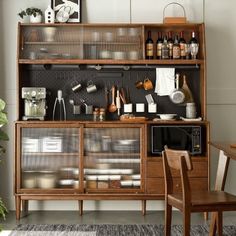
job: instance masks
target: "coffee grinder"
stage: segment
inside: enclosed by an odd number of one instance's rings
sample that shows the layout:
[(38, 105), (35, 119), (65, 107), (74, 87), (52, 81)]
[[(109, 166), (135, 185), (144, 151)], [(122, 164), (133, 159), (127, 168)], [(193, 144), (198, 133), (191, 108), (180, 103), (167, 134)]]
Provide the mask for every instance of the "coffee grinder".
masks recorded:
[(23, 87), (22, 90), (22, 99), (24, 99), (24, 113), (23, 120), (44, 120), (46, 115), (46, 88), (40, 87)]

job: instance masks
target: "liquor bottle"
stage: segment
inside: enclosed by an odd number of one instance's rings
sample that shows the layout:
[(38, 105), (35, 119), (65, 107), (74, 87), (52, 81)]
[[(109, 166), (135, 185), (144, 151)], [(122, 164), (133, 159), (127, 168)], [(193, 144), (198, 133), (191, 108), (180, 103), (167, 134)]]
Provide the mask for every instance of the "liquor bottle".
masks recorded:
[(197, 59), (198, 49), (199, 51), (199, 45), (195, 35), (195, 33), (193, 30), (192, 34), (192, 38), (191, 38), (189, 43), (190, 45), (190, 47), (191, 59)]
[(192, 30), (190, 42), (188, 43), (192, 44), (193, 43), (197, 44), (198, 42), (196, 38), (195, 32), (193, 31)]
[(179, 45), (180, 43), (180, 53), (181, 59), (186, 59), (186, 42), (184, 38), (184, 33), (182, 30), (180, 33)]
[(167, 41), (167, 36), (164, 36), (162, 47), (162, 59), (169, 59), (169, 49)]
[(174, 44), (172, 37), (172, 32), (170, 32), (172, 31), (168, 32), (168, 40), (167, 41), (169, 49), (169, 58), (172, 59), (173, 59), (173, 42)]
[(173, 59), (180, 59), (180, 46), (178, 38), (178, 35), (175, 35), (175, 37), (173, 47)]
[(154, 48), (153, 41), (151, 37), (151, 31), (148, 31), (148, 37), (146, 41), (146, 59), (153, 59), (153, 54)]
[(163, 42), (162, 33), (160, 32), (158, 32), (158, 38), (156, 43), (157, 51), (157, 59), (161, 59), (162, 57), (162, 48)]

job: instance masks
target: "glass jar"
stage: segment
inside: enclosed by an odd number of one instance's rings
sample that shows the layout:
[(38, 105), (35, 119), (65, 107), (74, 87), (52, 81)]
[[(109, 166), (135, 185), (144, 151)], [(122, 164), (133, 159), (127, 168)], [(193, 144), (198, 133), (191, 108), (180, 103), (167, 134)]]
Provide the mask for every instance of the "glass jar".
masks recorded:
[(95, 108), (93, 112), (93, 121), (99, 121), (99, 108)]
[(101, 121), (105, 121), (106, 117), (105, 113), (105, 109), (104, 108), (100, 108), (99, 115), (99, 120)]

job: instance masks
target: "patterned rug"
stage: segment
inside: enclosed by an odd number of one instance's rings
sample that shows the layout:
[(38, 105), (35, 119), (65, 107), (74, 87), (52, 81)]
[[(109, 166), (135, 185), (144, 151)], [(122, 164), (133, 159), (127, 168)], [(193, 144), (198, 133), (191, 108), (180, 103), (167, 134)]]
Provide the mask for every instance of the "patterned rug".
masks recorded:
[[(67, 225), (61, 224), (49, 225), (23, 224), (18, 226), (11, 232), (10, 236), (164, 236), (164, 225), (153, 225), (149, 224), (137, 225), (139, 224), (131, 225), (114, 225), (110, 224), (90, 225)], [(191, 227), (191, 236), (203, 236), (208, 235), (209, 225), (195, 225)], [(236, 236), (236, 226), (230, 225), (232, 226), (224, 226), (224, 230), (223, 235), (228, 236)], [(173, 225), (172, 228), (172, 236), (182, 236), (183, 227), (179, 225)]]

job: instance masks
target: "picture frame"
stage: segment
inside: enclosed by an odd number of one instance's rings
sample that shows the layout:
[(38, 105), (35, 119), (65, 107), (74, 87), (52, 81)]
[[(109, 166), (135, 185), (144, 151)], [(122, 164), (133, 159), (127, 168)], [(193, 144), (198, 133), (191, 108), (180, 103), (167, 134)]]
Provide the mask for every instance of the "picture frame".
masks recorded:
[(81, 23), (81, 0), (51, 0), (51, 6), (55, 13), (55, 20), (58, 22), (64, 23), (67, 22), (72, 22)]

